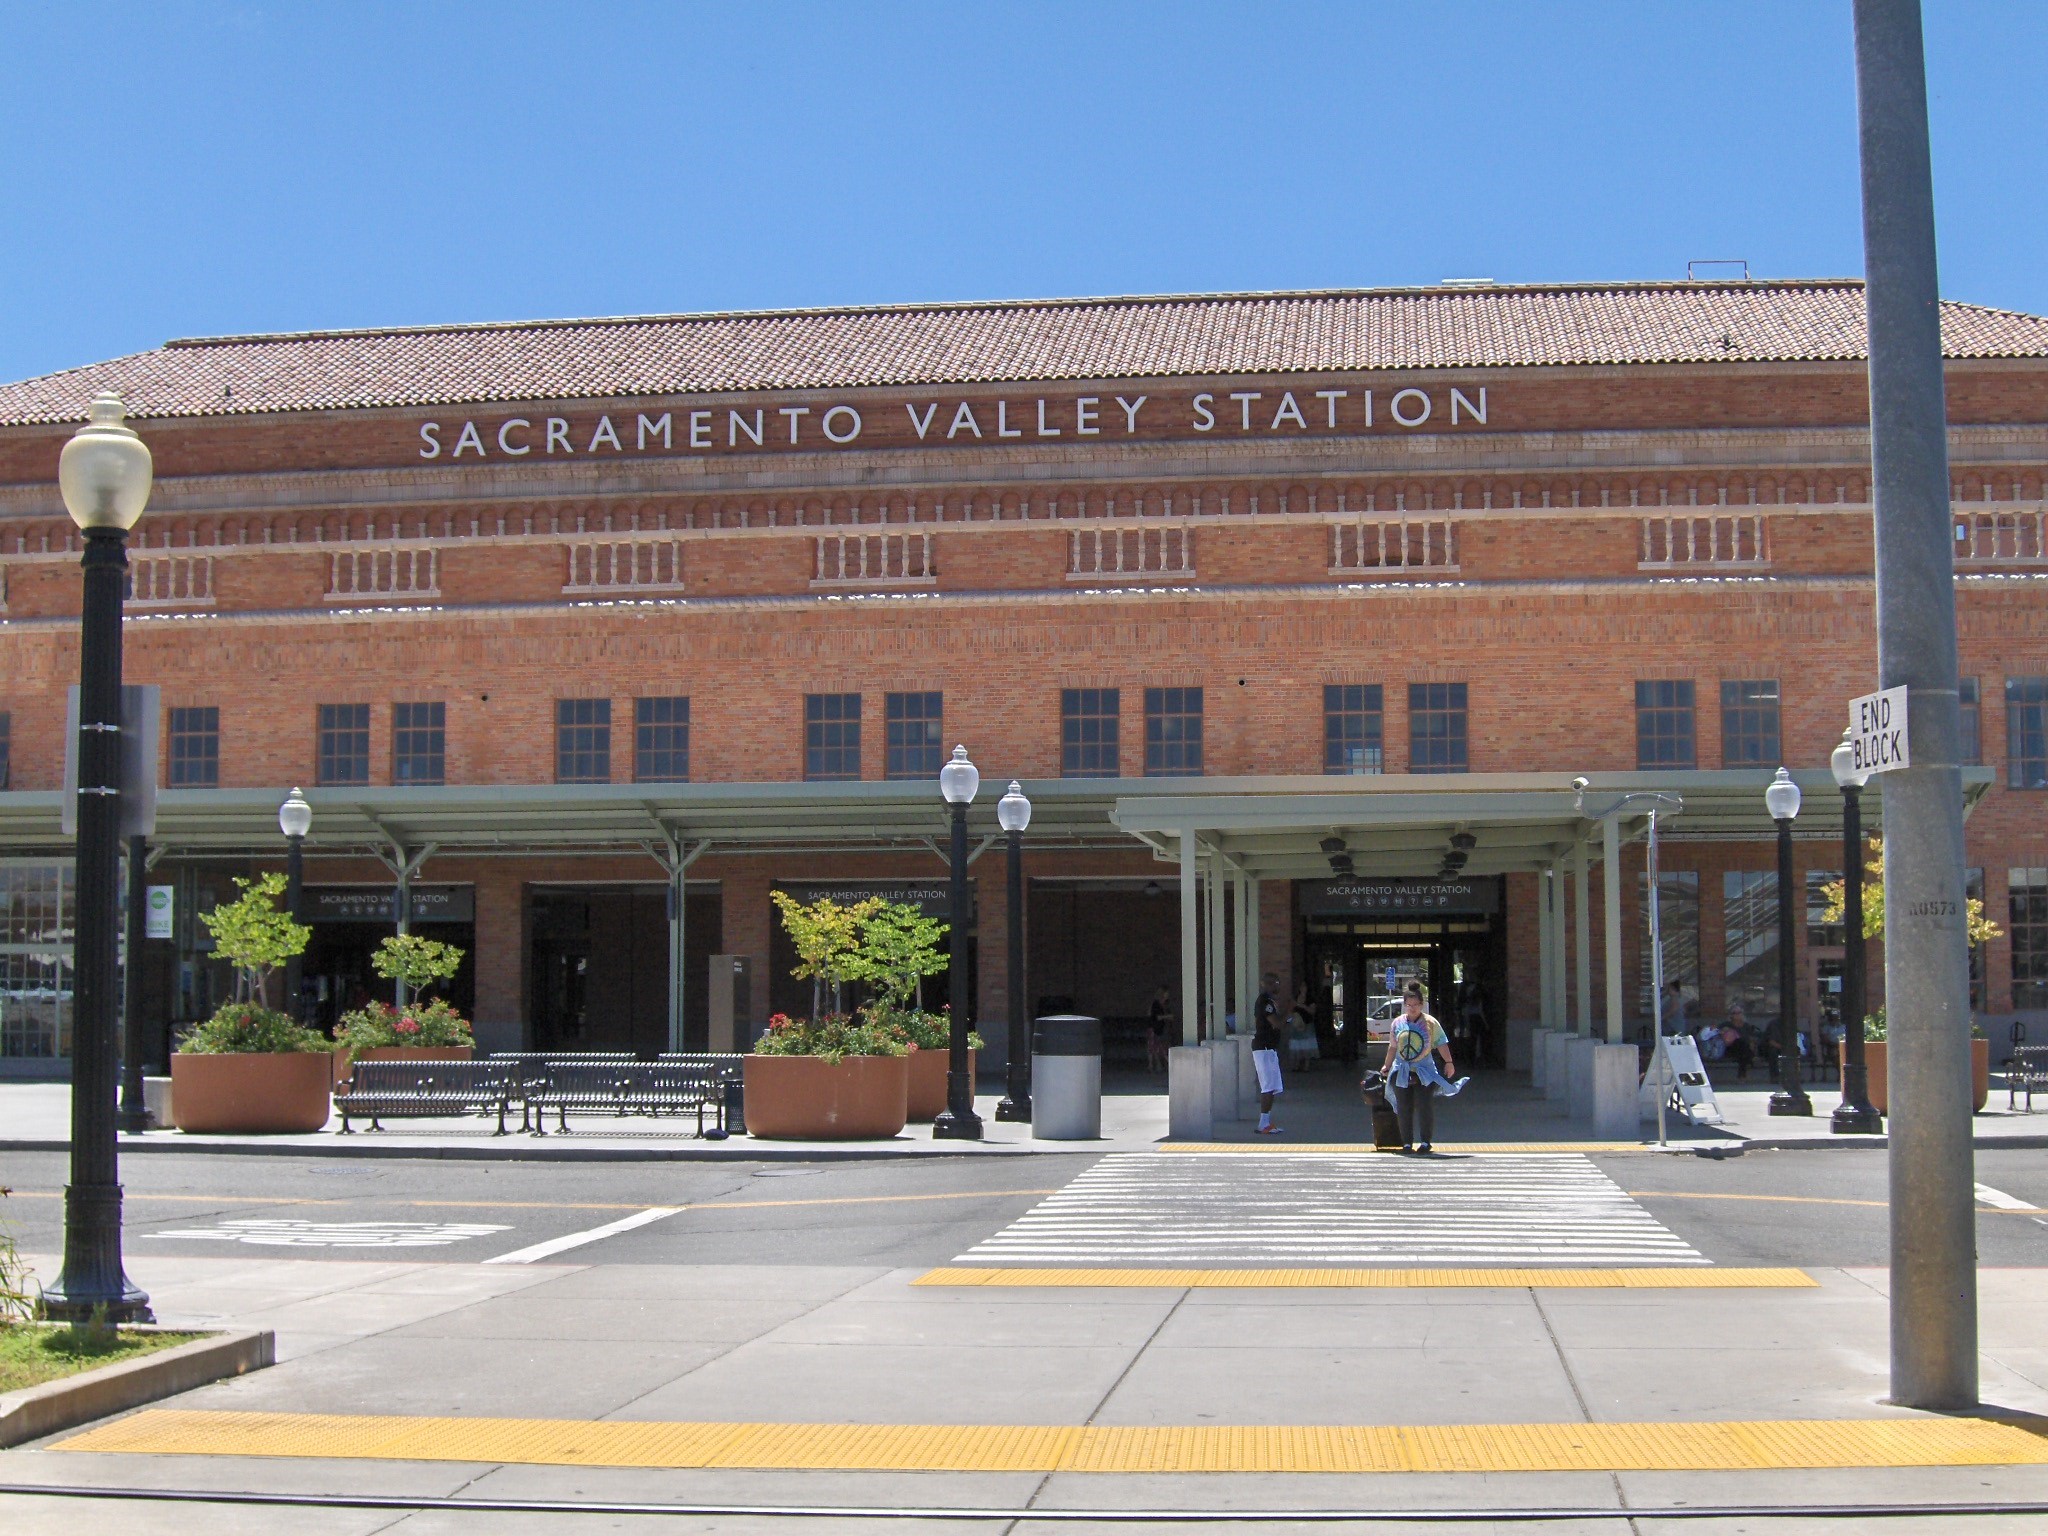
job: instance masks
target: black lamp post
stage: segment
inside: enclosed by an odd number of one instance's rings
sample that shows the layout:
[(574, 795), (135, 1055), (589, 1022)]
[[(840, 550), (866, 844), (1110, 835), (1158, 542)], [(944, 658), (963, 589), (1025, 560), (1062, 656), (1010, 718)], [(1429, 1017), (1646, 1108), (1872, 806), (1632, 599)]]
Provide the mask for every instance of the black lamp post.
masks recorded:
[(951, 759), (939, 773), (941, 792), (950, 810), (951, 846), (949, 895), (950, 945), (948, 974), (951, 1017), (947, 1106), (934, 1120), (933, 1139), (982, 1139), (984, 1125), (974, 1109), (969, 1046), (971, 999), (969, 990), (967, 936), (969, 909), (966, 812), (978, 789), (979, 773), (967, 756), (965, 747), (957, 745)]
[(127, 536), (147, 504), (152, 478), (152, 456), (137, 435), (123, 424), (125, 412), (120, 396), (101, 393), (90, 405), (88, 422), (64, 445), (58, 479), (67, 510), (84, 535), (81, 634), (74, 940), (71, 1169), (66, 1195), (63, 1268), (44, 1298), (50, 1315), (62, 1321), (88, 1318), (100, 1307), (115, 1322), (149, 1321), (148, 1296), (125, 1277), (121, 1246), (122, 1204), (116, 1140), (120, 993), (117, 940), (122, 911), (119, 886), (121, 633)]
[(1864, 1031), (1866, 1004), (1865, 942), (1863, 927), (1863, 881), (1860, 794), (1868, 775), (1856, 771), (1851, 731), (1845, 731), (1844, 740), (1831, 754), (1831, 768), (1844, 797), (1843, 833), (1845, 954), (1841, 996), (1844, 1028), (1842, 1098), (1831, 1118), (1831, 1131), (1842, 1134), (1875, 1134), (1883, 1131), (1882, 1117), (1869, 1100)]
[(1769, 1100), (1768, 1111), (1773, 1116), (1812, 1116), (1812, 1104), (1801, 1083), (1796, 1023), (1796, 986), (1792, 827), (1801, 804), (1801, 792), (1782, 765), (1765, 794), (1767, 810), (1777, 826), (1779, 987), (1780, 995), (1778, 1089)]
[[(312, 809), (299, 788), (295, 786), (279, 808), (279, 826), (287, 841), (287, 866), (286, 913), (295, 922), (303, 923), (302, 906), (303, 844), (311, 825)], [(302, 989), (301, 956), (295, 953), (285, 962), (285, 1010), (296, 1022), (303, 1024), (301, 993)]]
[(997, 1121), (1028, 1123), (1031, 1119), (1029, 1039), (1026, 1006), (1024, 883), (1022, 871), (1022, 836), (1029, 823), (1032, 808), (1018, 781), (1013, 780), (997, 805), (998, 822), (1007, 837), (1008, 951), (1008, 1042), (1005, 1096), (994, 1109)]

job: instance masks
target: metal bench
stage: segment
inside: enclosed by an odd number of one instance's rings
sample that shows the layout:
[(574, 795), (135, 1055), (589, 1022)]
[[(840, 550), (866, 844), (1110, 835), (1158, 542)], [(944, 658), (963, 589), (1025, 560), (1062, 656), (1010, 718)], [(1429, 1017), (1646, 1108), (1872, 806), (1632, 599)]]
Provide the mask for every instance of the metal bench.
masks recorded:
[(2004, 1068), (2008, 1090), (2008, 1109), (2016, 1109), (2020, 1095), (2025, 1095), (2027, 1113), (2032, 1112), (2032, 1094), (2038, 1090), (2048, 1095), (2048, 1044), (2031, 1045), (2015, 1042)]
[(706, 1110), (715, 1112), (720, 1130), (724, 1128), (725, 1069), (709, 1061), (606, 1062), (572, 1061), (556, 1058), (525, 1084), (524, 1099), (534, 1115), (530, 1133), (545, 1136), (544, 1119), (548, 1111), (556, 1112), (559, 1132), (566, 1132), (567, 1114), (651, 1115), (695, 1113), (698, 1135), (703, 1136)]
[(353, 1134), (351, 1119), (368, 1118), (371, 1130), (382, 1130), (382, 1118), (435, 1118), (497, 1114), (496, 1135), (507, 1135), (506, 1116), (520, 1086), (516, 1070), (497, 1061), (443, 1062), (408, 1062), (393, 1059), (355, 1062), (347, 1089), (333, 1101), (343, 1120), (341, 1134)]

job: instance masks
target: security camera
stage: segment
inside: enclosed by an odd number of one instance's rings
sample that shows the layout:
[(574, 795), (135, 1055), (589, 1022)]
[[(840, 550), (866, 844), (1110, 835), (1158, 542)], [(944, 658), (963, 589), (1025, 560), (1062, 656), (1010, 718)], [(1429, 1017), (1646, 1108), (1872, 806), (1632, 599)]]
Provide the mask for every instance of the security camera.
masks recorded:
[(1571, 787), (1576, 791), (1582, 793), (1590, 787), (1590, 781), (1587, 777), (1582, 776), (1574, 778), (1571, 782)]

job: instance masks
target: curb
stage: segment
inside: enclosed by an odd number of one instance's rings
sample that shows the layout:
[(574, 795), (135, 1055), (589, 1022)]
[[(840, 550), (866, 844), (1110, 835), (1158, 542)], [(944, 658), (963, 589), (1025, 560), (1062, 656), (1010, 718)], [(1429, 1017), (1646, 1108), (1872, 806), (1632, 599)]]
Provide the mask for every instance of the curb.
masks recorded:
[[(128, 1410), (159, 1399), (275, 1363), (275, 1336), (270, 1330), (229, 1330), (136, 1360), (122, 1362), (0, 1396), (0, 1448), (9, 1447)], [(189, 1331), (184, 1329), (152, 1328), (148, 1331)]]
[[(260, 1141), (213, 1142), (184, 1139), (142, 1140), (123, 1136), (117, 1145), (121, 1156), (136, 1153), (243, 1155), (346, 1159), (394, 1159), (511, 1162), (709, 1162), (758, 1163), (766, 1162), (915, 1161), (935, 1158), (1012, 1157), (1086, 1154), (1114, 1150), (1102, 1143), (1062, 1143), (1059, 1148), (962, 1143), (935, 1150), (917, 1147), (781, 1145), (734, 1139), (715, 1148), (582, 1145), (573, 1146), (363, 1145), (353, 1139), (348, 1143), (283, 1144)], [(71, 1143), (60, 1140), (0, 1140), (0, 1152), (69, 1152)]]

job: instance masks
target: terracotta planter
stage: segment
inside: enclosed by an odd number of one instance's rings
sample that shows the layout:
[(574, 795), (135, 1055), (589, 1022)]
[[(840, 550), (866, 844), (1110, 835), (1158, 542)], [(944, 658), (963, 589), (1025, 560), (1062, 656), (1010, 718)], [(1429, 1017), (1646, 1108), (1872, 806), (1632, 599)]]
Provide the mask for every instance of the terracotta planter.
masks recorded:
[[(908, 1120), (912, 1122), (930, 1122), (947, 1106), (949, 1050), (919, 1048), (912, 1051), (906, 1059), (908, 1079)], [(978, 1051), (969, 1051), (970, 1082), (974, 1081), (978, 1073)]]
[[(1865, 1042), (1865, 1052), (1870, 1102), (1880, 1113), (1888, 1114), (1887, 1042)], [(1973, 1038), (1971, 1042), (1973, 1099), (1973, 1113), (1982, 1111), (1988, 1101), (1990, 1068), (1990, 1043), (1988, 1039)]]
[(804, 1140), (881, 1139), (900, 1135), (908, 1116), (907, 1057), (848, 1057), (835, 1064), (815, 1057), (750, 1054), (744, 1058), (745, 1112), (748, 1132), (755, 1137)]
[(331, 1113), (332, 1055), (322, 1052), (211, 1055), (178, 1052), (172, 1055), (172, 1117), (178, 1131), (215, 1134), (305, 1134), (323, 1129)]
[(333, 1091), (340, 1093), (351, 1077), (350, 1062), (356, 1060), (467, 1061), (473, 1059), (475, 1051), (473, 1046), (452, 1047), (374, 1047), (354, 1052), (340, 1047), (332, 1053)]

